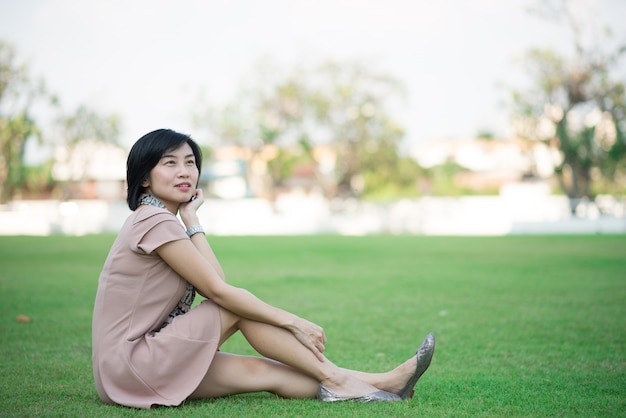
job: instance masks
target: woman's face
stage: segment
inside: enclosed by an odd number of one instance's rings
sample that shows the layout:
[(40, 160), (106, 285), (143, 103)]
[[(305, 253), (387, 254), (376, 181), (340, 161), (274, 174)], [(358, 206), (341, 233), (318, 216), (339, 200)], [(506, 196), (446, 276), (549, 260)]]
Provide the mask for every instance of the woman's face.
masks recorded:
[(190, 146), (186, 142), (177, 149), (166, 152), (155, 166), (150, 172), (149, 177), (141, 185), (146, 188), (146, 193), (150, 194), (158, 199), (173, 213), (177, 213), (180, 204), (189, 201), (195, 192), (199, 175), (194, 154)]

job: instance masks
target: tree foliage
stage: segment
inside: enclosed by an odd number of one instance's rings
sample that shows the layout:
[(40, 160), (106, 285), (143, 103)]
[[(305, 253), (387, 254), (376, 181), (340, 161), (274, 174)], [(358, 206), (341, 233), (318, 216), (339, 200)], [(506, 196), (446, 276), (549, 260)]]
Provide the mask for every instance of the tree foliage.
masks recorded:
[(391, 115), (390, 103), (403, 98), (404, 93), (402, 85), (395, 79), (385, 74), (378, 73), (361, 63), (344, 64), (328, 63), (314, 73), (321, 88), (312, 94), (313, 99), (309, 102), (313, 108), (316, 121), (328, 137), (337, 147), (337, 162), (335, 170), (337, 193), (344, 196), (349, 196), (355, 194), (355, 179), (363, 181), (362, 189), (372, 191), (377, 186), (373, 176), (364, 177), (366, 173), (378, 173), (378, 180), (384, 179), (386, 184), (397, 180), (398, 146), (405, 133), (400, 125), (394, 121)]
[(47, 92), (44, 83), (31, 77), (27, 66), (18, 62), (14, 48), (7, 43), (0, 41), (0, 201), (4, 202), (21, 194), (37, 192), (52, 187), (53, 180), (51, 176), (53, 161), (47, 161), (38, 167), (28, 167), (25, 163), (26, 141), (36, 140), (39, 145), (60, 146), (65, 149), (65, 158), (70, 160), (77, 145), (86, 140), (117, 144), (119, 133), (119, 119), (115, 116), (103, 116), (86, 106), (80, 106), (74, 111), (68, 114), (57, 116), (58, 135), (51, 135), (50, 131), (46, 132), (33, 116), (43, 105), (57, 115), (59, 110), (57, 97)]
[[(626, 45), (618, 45), (607, 51), (597, 45), (584, 43), (582, 18), (574, 14), (571, 1), (564, 0), (555, 2), (546, 2), (541, 10), (546, 17), (564, 18), (572, 33), (573, 54), (569, 58), (551, 50), (533, 49), (528, 52), (526, 61), (528, 73), (533, 81), (534, 88), (522, 93), (516, 91), (513, 96), (516, 107), (516, 126), (518, 134), (532, 140), (541, 141), (556, 151), (555, 174), (564, 193), (572, 199), (593, 198), (595, 193), (593, 186), (594, 181), (607, 180), (617, 182), (626, 174), (623, 170), (626, 156), (626, 101), (622, 61)], [(611, 45), (607, 41), (604, 46)]]
[(0, 181), (0, 201), (5, 202), (14, 195), (26, 178), (26, 171), (23, 165), (26, 142), (29, 138), (41, 139), (41, 134), (40, 130), (31, 114), (34, 103), (45, 96), (45, 91), (42, 84), (31, 79), (26, 65), (17, 63), (15, 51), (12, 46), (0, 40)]
[[(57, 145), (58, 151), (55, 155), (55, 163), (74, 168), (71, 176), (84, 181), (89, 166), (97, 156), (92, 153), (88, 155), (81, 155), (80, 146), (88, 143), (92, 146), (98, 143), (105, 143), (119, 146), (119, 137), (120, 123), (117, 115), (104, 115), (85, 105), (80, 105), (73, 112), (59, 116), (57, 120), (60, 141)], [(67, 198), (72, 196), (71, 189), (61, 182), (61, 197)]]
[[(308, 160), (315, 168), (315, 175), (326, 196), (350, 196), (372, 192), (390, 182), (399, 181), (402, 189), (407, 183), (415, 189), (416, 170), (410, 174), (406, 164), (399, 165), (398, 146), (405, 132), (391, 116), (390, 104), (401, 100), (404, 95), (403, 88), (398, 81), (387, 75), (378, 73), (365, 64), (357, 62), (343, 63), (330, 62), (311, 68), (299, 68), (291, 74), (280, 76), (278, 71), (266, 70), (258, 72), (256, 84), (242, 90), (236, 98), (219, 109), (213, 109), (195, 118), (207, 124), (220, 144), (233, 144), (246, 146), (256, 153), (269, 146), (280, 150), (271, 154), (267, 172), (273, 189), (288, 177), (291, 168)], [(333, 161), (329, 165), (328, 154), (320, 154), (319, 145), (330, 145), (334, 153)], [(402, 175), (398, 175), (402, 166)]]

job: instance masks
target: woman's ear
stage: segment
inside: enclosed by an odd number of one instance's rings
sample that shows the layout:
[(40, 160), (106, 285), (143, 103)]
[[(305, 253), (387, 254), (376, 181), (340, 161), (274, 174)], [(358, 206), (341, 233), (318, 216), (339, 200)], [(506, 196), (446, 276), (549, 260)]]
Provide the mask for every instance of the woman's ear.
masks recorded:
[(141, 184), (142, 187), (149, 187), (150, 185), (150, 183), (148, 179), (144, 179)]

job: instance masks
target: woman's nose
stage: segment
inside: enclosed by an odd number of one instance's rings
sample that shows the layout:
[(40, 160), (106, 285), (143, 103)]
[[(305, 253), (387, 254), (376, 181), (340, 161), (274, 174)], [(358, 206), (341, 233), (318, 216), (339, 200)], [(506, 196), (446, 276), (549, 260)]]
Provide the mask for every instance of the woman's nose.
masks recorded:
[(191, 169), (189, 166), (185, 165), (183, 165), (180, 170), (179, 172), (179, 176), (182, 177), (189, 177), (191, 174)]

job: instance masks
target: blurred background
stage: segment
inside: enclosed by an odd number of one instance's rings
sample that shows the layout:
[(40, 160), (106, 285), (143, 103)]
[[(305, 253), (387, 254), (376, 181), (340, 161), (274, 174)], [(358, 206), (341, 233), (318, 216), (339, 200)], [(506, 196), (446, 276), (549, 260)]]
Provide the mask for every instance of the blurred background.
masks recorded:
[(229, 0), (151, 0), (86, 2), (77, 0), (0, 0), (0, 235), (82, 234), (117, 231), (130, 212), (125, 203), (125, 165), (127, 152), (138, 138), (154, 129), (169, 128), (191, 135), (202, 147), (205, 156), (201, 184), (208, 198), (199, 214), (208, 233), (226, 235), (343, 233), (352, 234), (498, 235), (532, 233), (626, 233), (626, 2), (619, 0), (438, 0), (334, 0)]

